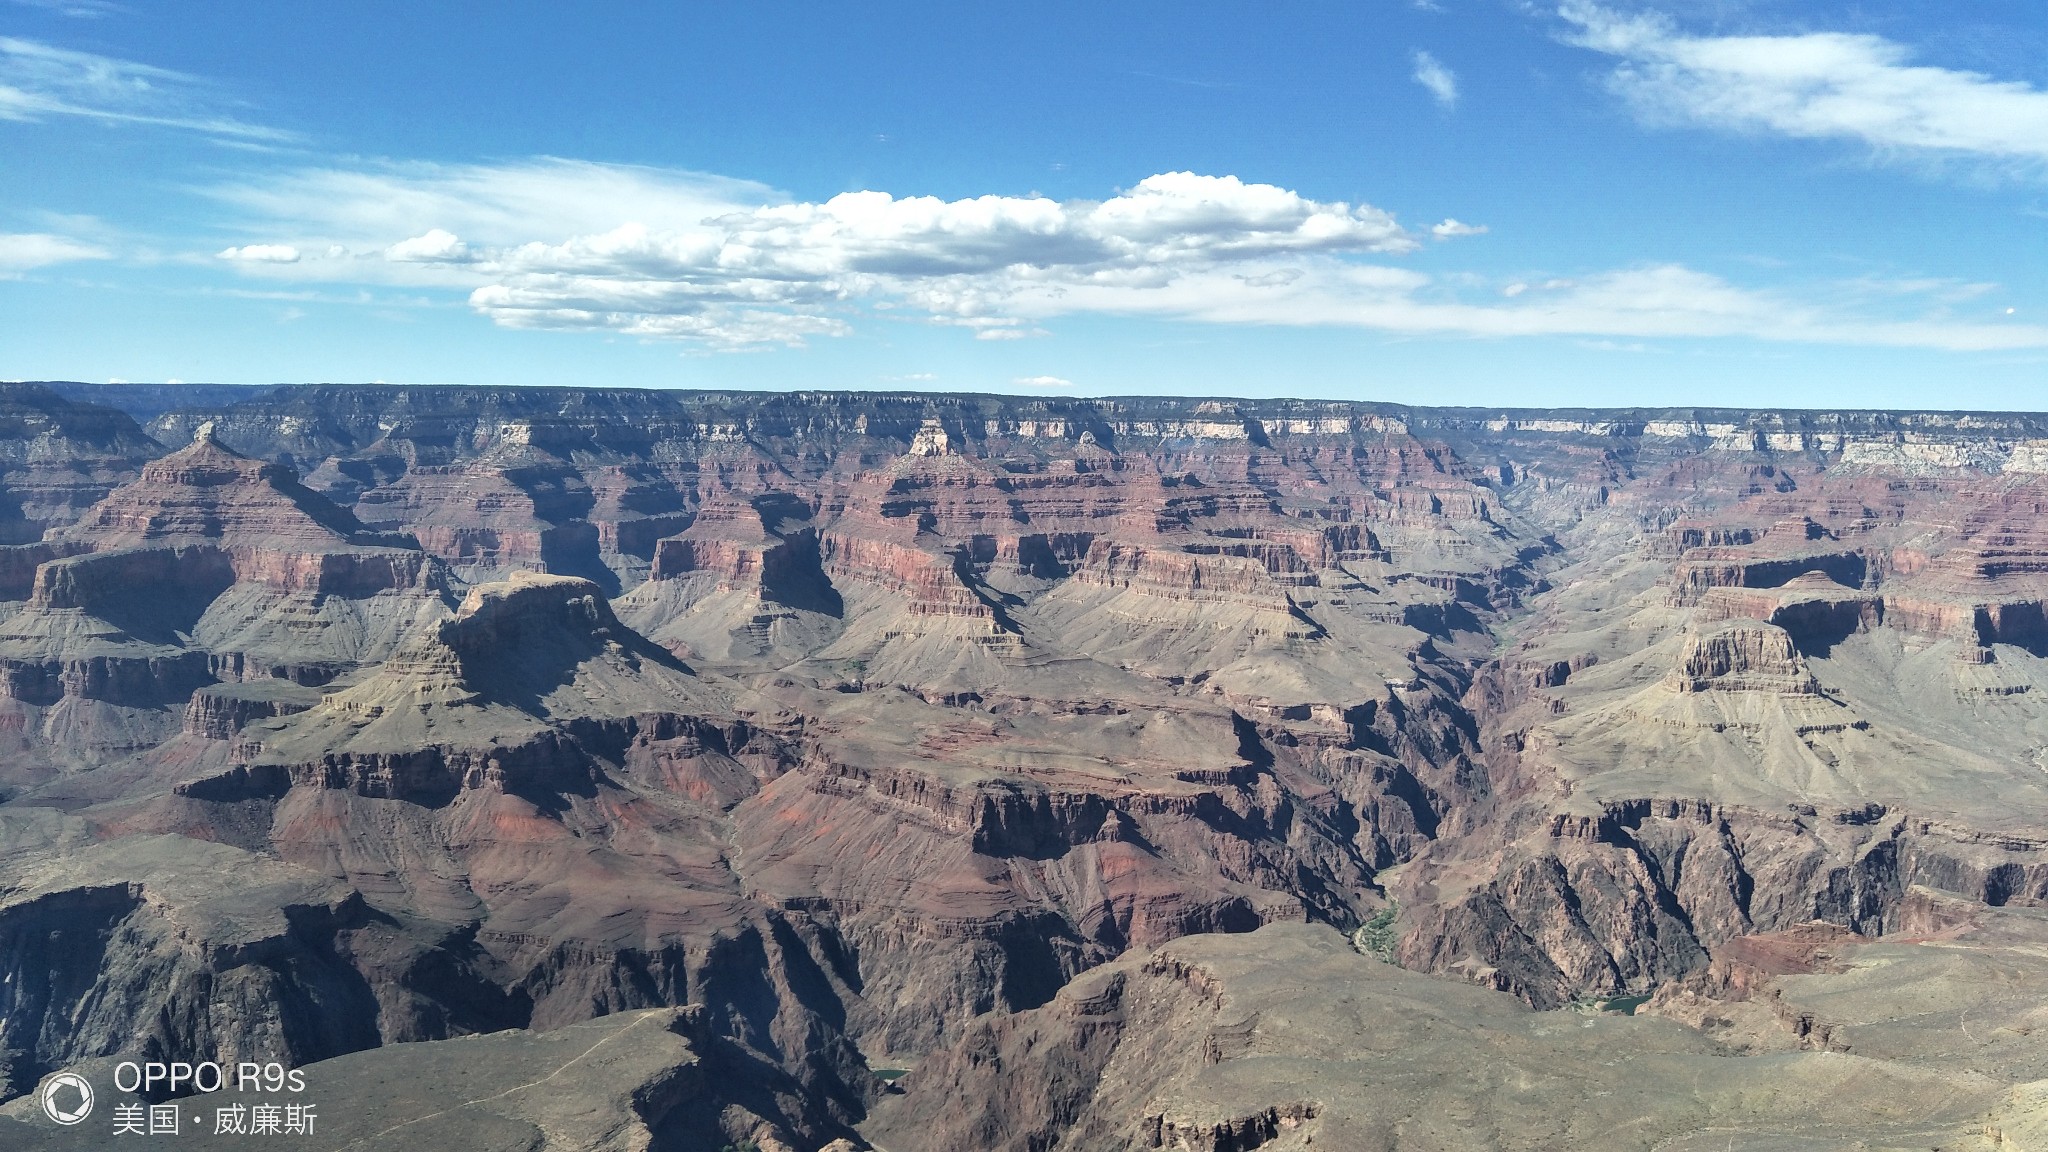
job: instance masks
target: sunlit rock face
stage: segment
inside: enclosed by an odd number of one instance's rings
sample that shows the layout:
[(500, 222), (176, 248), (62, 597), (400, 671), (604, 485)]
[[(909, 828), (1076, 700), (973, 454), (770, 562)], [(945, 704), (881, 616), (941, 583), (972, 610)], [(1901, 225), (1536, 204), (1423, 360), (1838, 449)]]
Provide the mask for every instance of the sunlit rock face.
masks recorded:
[[(1713, 1066), (1729, 1102), (1764, 1082), (1716, 1060), (1737, 1052), (1861, 1050), (1828, 996), (1876, 998), (1852, 958), (1928, 942), (2018, 965), (2048, 887), (2048, 664), (2048, 424), (2031, 417), (1749, 412), (1492, 412), (1324, 402), (348, 387), (192, 391), (67, 385), (0, 389), (0, 483), (23, 511), (0, 528), (0, 1063), (12, 1093), (67, 1062), (146, 1053), (280, 1051), (361, 1071), (379, 1046), (519, 1028), (565, 1038), (596, 1017), (651, 1012), (631, 1051), (717, 1070), (717, 1089), (654, 1078), (668, 1102), (606, 1131), (737, 1143), (897, 1147), (1334, 1147), (1392, 1121), (1337, 1083), (1381, 1074), (1364, 1053), (1390, 1034), (1334, 1017), (1271, 1049), (1247, 1020), (1324, 1001), (1462, 1037), (1431, 1067), (1482, 1064), (1468, 1030), (1498, 1028), (1524, 1071), (1608, 1068), (1529, 1014), (1596, 1000), (1644, 1001), (1662, 1020), (1608, 1019), (1614, 1045), (1673, 1073)], [(1981, 1084), (1912, 1090), (2026, 1123), (2024, 1084), (2048, 1073), (1993, 1043)], [(1572, 1095), (1550, 1137), (1597, 1146), (1568, 1116), (1679, 1107), (1649, 1095)], [(1266, 1091), (1288, 1044), (1316, 1063), (1293, 1096)], [(1910, 1081), (1918, 1049), (1890, 1036), (1869, 1041)], [(1259, 974), (1269, 953), (1308, 973), (1305, 993)], [(501, 1048), (515, 1062), (571, 1042), (536, 1035)], [(1487, 1146), (1453, 1123), (1413, 1147)], [(550, 1112), (510, 1106), (492, 1122), (548, 1128)], [(871, 1071), (915, 1067), (898, 1096)]]

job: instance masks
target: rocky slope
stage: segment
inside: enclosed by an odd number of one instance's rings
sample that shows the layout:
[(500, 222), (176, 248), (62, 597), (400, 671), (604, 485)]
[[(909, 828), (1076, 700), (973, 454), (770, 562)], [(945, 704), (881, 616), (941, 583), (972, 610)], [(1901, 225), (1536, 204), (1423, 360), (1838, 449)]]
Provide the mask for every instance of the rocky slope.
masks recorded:
[[(868, 1132), (895, 1152), (948, 1149), (1360, 1150), (1661, 1149), (1866, 1147), (1993, 1148), (2015, 1096), (2028, 1094), (2044, 1069), (2039, 1045), (2026, 1041), (2047, 971), (2029, 947), (2005, 940), (2006, 981), (1970, 982), (1939, 949), (1923, 944), (1842, 946), (1837, 976), (1760, 977), (1754, 995), (1699, 1028), (1659, 1015), (1530, 1011), (1509, 998), (1407, 972), (1354, 952), (1337, 933), (1318, 926), (1273, 926), (1248, 935), (1192, 937), (1097, 969), (1071, 983), (1054, 1002), (1023, 1014), (983, 1017), (961, 1041), (904, 1078), (904, 1092), (883, 1102)], [(1891, 1003), (1917, 981), (1977, 1020), (1976, 1060), (1996, 1050), (2006, 1078), (1983, 1075), (1918, 1021), (1834, 1024)], [(2016, 934), (2039, 942), (2038, 919)]]
[[(470, 1152), (639, 1152), (726, 1147), (725, 1130), (746, 1127), (759, 1107), (783, 1122), (755, 1121), (749, 1139), (759, 1149), (788, 1149), (774, 1132), (802, 1123), (783, 1115), (781, 1108), (802, 1098), (794, 1087), (733, 1056), (705, 1027), (702, 1009), (695, 1006), (614, 1014), (542, 1034), (512, 1031), (383, 1049), (325, 1061), (300, 1069), (306, 1086), (298, 1093), (265, 1092), (259, 1082), (179, 1101), (183, 1119), (202, 1119), (179, 1135), (180, 1146), (233, 1149), (267, 1136), (312, 1149), (460, 1148)], [(106, 1136), (90, 1127), (63, 1129), (44, 1123), (26, 1099), (0, 1108), (0, 1136), (12, 1147), (102, 1149)], [(256, 1132), (220, 1131), (219, 1110), (281, 1106), (280, 1101), (313, 1109), (311, 1131)], [(116, 1092), (101, 1107), (146, 1102), (146, 1097)], [(842, 1139), (832, 1152), (853, 1149)]]
[[(2048, 654), (2048, 418), (1984, 414), (1470, 411), (1327, 402), (355, 387), (256, 389), (7, 385), (0, 485), (24, 510), (0, 578), (0, 1064), (15, 1092), (54, 1069), (164, 1052), (375, 1064), (374, 1048), (690, 1006), (687, 1049), (752, 1087), (693, 1114), (691, 1139), (907, 1147), (1249, 1147), (1262, 1140), (1446, 1148), (1498, 1127), (1513, 1091), (1560, 1098), (1587, 1119), (1533, 1130), (1577, 1141), (1614, 1108), (1654, 1111), (1667, 1128), (1728, 1113), (1768, 1078), (1724, 1061), (1800, 1012), (1762, 956), (1827, 931), (1883, 942), (2048, 900), (2048, 713), (2036, 685)], [(1232, 995), (1296, 1018), (1253, 957), (1266, 946), (1291, 955), (1311, 999), (1365, 981), (1454, 1064), (1481, 1019), (1505, 1038), (1481, 1108), (1417, 1128), (1335, 1084), (1385, 1074), (1356, 1028), (1290, 1033), (1314, 1092), (1281, 1100), (1189, 1057), (1197, 1003), (1145, 965), (1223, 966)], [(1622, 1076), (1548, 1030), (1574, 1002), (1643, 997), (1668, 1020), (1613, 1034), (1673, 1077), (1710, 1067), (1728, 1095), (1666, 1113), (1650, 1089), (1502, 1088), (1551, 1064)], [(2000, 1093), (2045, 1076), (2003, 1047), (1985, 1058)], [(624, 1103), (605, 1139), (682, 1140)], [(1885, 1071), (1993, 1112), (1978, 1091)], [(1351, 933), (1406, 974), (1329, 943)], [(515, 1145), (537, 1114), (494, 1110)], [(1991, 955), (1990, 936), (1962, 934), (1942, 946)], [(1418, 1101), (1464, 1080), (1403, 1080)], [(903, 1097), (873, 1070), (911, 1067)], [(1096, 1012), (1110, 982), (1136, 999)], [(1756, 1133), (1793, 1122), (1764, 1108)]]

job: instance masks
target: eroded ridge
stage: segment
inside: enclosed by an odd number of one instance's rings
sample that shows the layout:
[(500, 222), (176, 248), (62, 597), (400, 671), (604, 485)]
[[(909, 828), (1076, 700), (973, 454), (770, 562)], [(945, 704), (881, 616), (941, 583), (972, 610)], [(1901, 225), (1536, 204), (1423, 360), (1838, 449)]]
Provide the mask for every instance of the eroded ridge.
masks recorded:
[[(1678, 1130), (1753, 1090), (1746, 1059), (1790, 1051), (1816, 1087), (1838, 1056), (1879, 1062), (1945, 1133), (1972, 1107), (2020, 1132), (2036, 1070), (2013, 1044), (1986, 1048), (1985, 1090), (1952, 1086), (1829, 997), (1890, 995), (1857, 958), (2014, 955), (2048, 889), (2048, 714), (2036, 685), (2048, 650), (2048, 424), (2030, 416), (1769, 412), (1485, 412), (1326, 402), (324, 387), (176, 392), (10, 385), (0, 583), (0, 1069), (13, 1096), (51, 1069), (144, 1054), (269, 1052), (367, 1075), (380, 1048), (518, 1028), (548, 1037), (611, 1014), (669, 1011), (646, 1060), (712, 1061), (738, 1089), (633, 1097), (603, 1138), (861, 1146), (1294, 1147), (1403, 1131), (1388, 1147), (1524, 1146), (1479, 1123), (1397, 1116), (1324, 1077), (1387, 1074), (1363, 1023), (1289, 1032), (1310, 1001), (1262, 983), (1292, 964), (1307, 996), (1444, 1032), (1443, 1066), (1500, 1038), (1527, 1072), (1591, 1058), (1551, 1032), (1575, 1005), (1641, 1006), (1640, 1017), (1590, 1016), (1604, 1041), (1723, 1086), (1690, 1103), (1615, 1097)], [(523, 1103), (486, 1110), (512, 1141), (553, 1122)], [(1605, 1102), (1538, 1132), (1596, 1144)], [(422, 1087), (457, 1115), (478, 1098)]]

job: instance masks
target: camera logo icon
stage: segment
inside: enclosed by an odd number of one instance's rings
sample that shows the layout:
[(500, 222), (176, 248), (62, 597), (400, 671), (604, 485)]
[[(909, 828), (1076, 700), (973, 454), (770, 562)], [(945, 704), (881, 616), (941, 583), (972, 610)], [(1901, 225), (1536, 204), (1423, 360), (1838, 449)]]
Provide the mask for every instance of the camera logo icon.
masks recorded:
[(92, 1087), (83, 1077), (71, 1072), (60, 1072), (44, 1082), (40, 1092), (40, 1103), (45, 1114), (57, 1124), (67, 1126), (75, 1125), (87, 1118), (93, 1108), (94, 1096)]

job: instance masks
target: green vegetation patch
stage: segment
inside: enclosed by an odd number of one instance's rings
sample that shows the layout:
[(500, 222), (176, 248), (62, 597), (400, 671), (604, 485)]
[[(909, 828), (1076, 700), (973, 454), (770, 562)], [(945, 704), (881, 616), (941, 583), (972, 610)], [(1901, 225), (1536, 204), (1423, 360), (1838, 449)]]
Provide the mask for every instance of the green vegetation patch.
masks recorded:
[(1398, 904), (1391, 900), (1385, 907), (1362, 925), (1353, 936), (1354, 947), (1362, 953), (1374, 956), (1386, 962), (1394, 963), (1394, 953), (1398, 938), (1395, 925), (1398, 914)]

